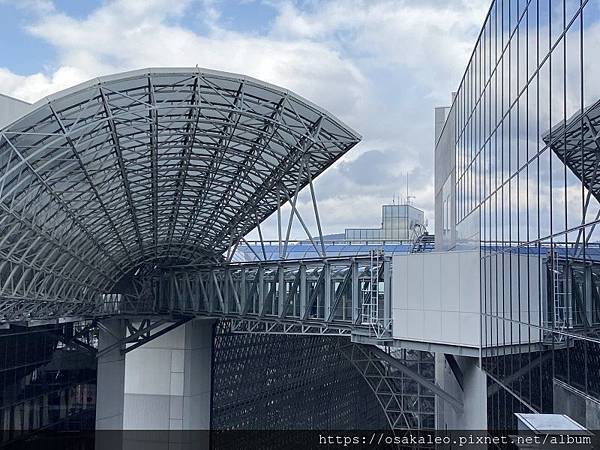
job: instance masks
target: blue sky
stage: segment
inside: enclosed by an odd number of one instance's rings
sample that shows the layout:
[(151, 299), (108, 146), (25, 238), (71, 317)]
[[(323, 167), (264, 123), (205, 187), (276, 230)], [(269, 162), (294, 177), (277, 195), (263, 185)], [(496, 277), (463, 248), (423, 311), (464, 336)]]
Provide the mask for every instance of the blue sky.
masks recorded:
[(150, 66), (197, 66), (246, 74), (290, 89), (332, 112), (363, 135), (363, 142), (317, 181), (317, 189), (327, 232), (335, 232), (346, 226), (373, 226), (379, 223), (380, 205), (405, 192), (405, 179), (408, 172), (416, 205), (424, 209), (431, 221), (433, 214), (433, 107), (449, 103), (451, 91), (456, 90), (489, 6), (489, 0), (220, 0), (24, 0), (18, 1), (0, 0), (0, 92), (33, 102), (49, 94), (100, 75)]

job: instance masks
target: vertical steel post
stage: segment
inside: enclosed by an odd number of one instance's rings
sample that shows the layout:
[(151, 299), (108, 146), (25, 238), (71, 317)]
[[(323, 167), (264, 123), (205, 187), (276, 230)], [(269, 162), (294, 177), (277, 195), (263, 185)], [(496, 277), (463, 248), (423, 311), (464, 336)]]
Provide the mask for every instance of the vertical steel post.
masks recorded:
[(264, 279), (264, 268), (261, 264), (258, 269), (258, 312), (260, 316), (264, 315), (265, 304)]
[(198, 312), (200, 309), (200, 299), (201, 295), (200, 288), (200, 280), (201, 274), (198, 273), (194, 278), (195, 283), (192, 284), (193, 290), (193, 297), (192, 302), (194, 311)]
[(214, 310), (214, 306), (215, 294), (214, 284), (212, 281), (212, 271), (210, 271), (207, 278), (206, 285), (207, 292), (208, 296), (207, 298), (208, 304), (208, 309), (211, 314)]
[(329, 263), (325, 261), (324, 268), (324, 312), (324, 319), (331, 317), (331, 293), (332, 289), (331, 282), (331, 267)]
[(352, 318), (352, 322), (355, 323), (358, 321), (359, 315), (359, 278), (358, 263), (352, 258), (351, 267), (351, 278), (351, 296)]
[(299, 295), (300, 309), (299, 313), (299, 317), (303, 317), (307, 307), (306, 303), (307, 293), (307, 285), (306, 268), (306, 264), (300, 264), (300, 276)]
[(240, 314), (244, 316), (247, 310), (246, 304), (247, 302), (246, 283), (246, 271), (245, 267), (242, 266), (240, 272), (240, 305), (241, 309)]
[(230, 269), (225, 267), (224, 274), (223, 287), (222, 291), (223, 299), (224, 312), (227, 313), (230, 311), (230, 304), (232, 300), (232, 296), (231, 289), (229, 281), (230, 273)]
[(279, 265), (278, 268), (278, 302), (277, 300), (278, 307), (277, 311), (272, 312), (277, 315), (281, 315), (284, 310), (286, 298), (285, 279), (284, 274), (285, 276), (285, 271), (283, 266)]
[(384, 256), (383, 261), (383, 272), (384, 294), (384, 330), (386, 331), (391, 330), (392, 316), (392, 298), (391, 287), (391, 258), (388, 256)]

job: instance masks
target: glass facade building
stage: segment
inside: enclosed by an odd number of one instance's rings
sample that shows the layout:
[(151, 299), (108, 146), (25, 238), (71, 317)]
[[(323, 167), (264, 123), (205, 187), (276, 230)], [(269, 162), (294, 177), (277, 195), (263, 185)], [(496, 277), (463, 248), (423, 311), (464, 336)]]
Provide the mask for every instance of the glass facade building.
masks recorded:
[(435, 111), (445, 116), (445, 121), (436, 120), (436, 245), (443, 250), (481, 247), (481, 312), (483, 368), (488, 376), (488, 422), (491, 429), (515, 428), (515, 412), (565, 413), (590, 429), (600, 429), (600, 229), (597, 225), (600, 219), (600, 66), (597, 58), (600, 41), (600, 2), (595, 0), (496, 0), (492, 4), (451, 107)]
[(28, 437), (32, 434), (44, 430), (94, 430), (94, 424), (96, 397), (96, 359), (92, 351), (95, 337), (94, 333), (88, 333), (87, 323), (79, 322), (56, 325), (44, 325), (32, 327), (11, 326), (0, 331), (0, 444), (4, 444)]

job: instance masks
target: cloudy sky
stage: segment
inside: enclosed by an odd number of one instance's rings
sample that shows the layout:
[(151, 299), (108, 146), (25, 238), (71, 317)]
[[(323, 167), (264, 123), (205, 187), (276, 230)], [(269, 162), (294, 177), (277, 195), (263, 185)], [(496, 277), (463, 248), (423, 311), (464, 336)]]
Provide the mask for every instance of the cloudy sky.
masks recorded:
[(425, 210), (431, 226), (433, 217), (433, 107), (449, 104), (451, 90), (456, 90), (489, 6), (490, 0), (307, 0), (303, 1), (253, 0), (122, 0), (113, 1), (40, 0), (0, 0), (0, 92), (33, 102), (48, 94), (100, 75), (150, 66), (195, 66), (241, 73), (290, 89), (330, 111), (360, 133), (364, 141), (317, 181), (317, 191), (325, 232), (343, 231), (345, 226), (377, 226), (380, 221), (380, 205), (405, 194), (407, 173), (413, 204)]

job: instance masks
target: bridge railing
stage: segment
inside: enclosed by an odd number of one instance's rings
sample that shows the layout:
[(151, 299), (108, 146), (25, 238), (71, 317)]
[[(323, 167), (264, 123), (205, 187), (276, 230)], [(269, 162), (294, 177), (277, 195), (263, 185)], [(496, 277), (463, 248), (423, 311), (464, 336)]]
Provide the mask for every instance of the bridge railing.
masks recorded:
[(226, 317), (239, 320), (282, 325), (282, 332), (292, 332), (293, 326), (305, 327), (298, 332), (332, 332), (343, 333), (357, 330), (379, 338), (387, 336), (391, 331), (391, 258), (383, 255), (355, 256), (296, 260), (239, 262), (207, 267), (176, 267), (151, 273), (136, 281), (135, 296), (106, 297), (106, 306), (112, 313), (137, 314), (142, 313), (206, 316), (218, 318)]

